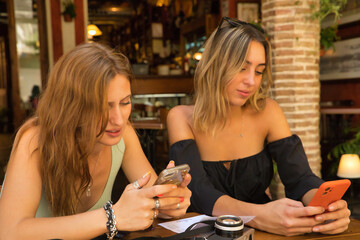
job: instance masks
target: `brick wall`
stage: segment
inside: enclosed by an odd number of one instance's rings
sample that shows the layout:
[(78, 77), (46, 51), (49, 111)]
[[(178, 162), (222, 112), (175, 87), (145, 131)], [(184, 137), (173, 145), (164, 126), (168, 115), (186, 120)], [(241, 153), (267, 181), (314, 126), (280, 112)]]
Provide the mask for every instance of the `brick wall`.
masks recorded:
[[(303, 0), (299, 1), (291, 0), (262, 0), (262, 21), (268, 33), (272, 47), (273, 73), (274, 84), (273, 97), (281, 106), (286, 116), (292, 132), (301, 138), (311, 167), (315, 174), (320, 175), (321, 162), (320, 149), (319, 122), (319, 105), (320, 93), (319, 70), (319, 22), (310, 19), (313, 10), (310, 7), (311, 4), (319, 5), (320, 0)], [(284, 192), (283, 187), (278, 177), (275, 177), (277, 184), (273, 184), (271, 190), (275, 198), (284, 197)]]

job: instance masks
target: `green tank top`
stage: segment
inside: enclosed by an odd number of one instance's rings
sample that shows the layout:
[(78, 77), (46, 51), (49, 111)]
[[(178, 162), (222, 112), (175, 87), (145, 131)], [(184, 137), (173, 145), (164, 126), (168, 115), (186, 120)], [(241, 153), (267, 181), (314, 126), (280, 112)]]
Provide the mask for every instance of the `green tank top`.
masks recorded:
[[(123, 139), (121, 139), (121, 140), (118, 144), (111, 147), (112, 153), (112, 160), (110, 172), (105, 188), (102, 194), (96, 204), (87, 211), (89, 211), (101, 208), (105, 205), (105, 203), (111, 199), (111, 195), (114, 182), (117, 174), (121, 166), (125, 149), (125, 145)], [(39, 218), (40, 217), (51, 217), (52, 215), (50, 205), (49, 207), (49, 202), (47, 201), (45, 191), (42, 191), (40, 203), (36, 213), (35, 217)]]

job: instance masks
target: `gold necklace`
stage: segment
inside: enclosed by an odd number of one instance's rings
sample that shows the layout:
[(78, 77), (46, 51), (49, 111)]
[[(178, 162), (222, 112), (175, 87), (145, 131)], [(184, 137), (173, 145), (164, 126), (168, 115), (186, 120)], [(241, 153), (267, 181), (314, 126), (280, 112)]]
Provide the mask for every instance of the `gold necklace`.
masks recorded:
[[(90, 190), (91, 184), (91, 179), (87, 187), (86, 194), (87, 197), (91, 197), (91, 188)], [(96, 169), (98, 161), (100, 157), (101, 152), (100, 152), (95, 164), (95, 166), (92, 173), (94, 173)]]
[(243, 135), (243, 118), (244, 112), (243, 114), (243, 110), (242, 108), (241, 115), (241, 123), (240, 136), (242, 139)]

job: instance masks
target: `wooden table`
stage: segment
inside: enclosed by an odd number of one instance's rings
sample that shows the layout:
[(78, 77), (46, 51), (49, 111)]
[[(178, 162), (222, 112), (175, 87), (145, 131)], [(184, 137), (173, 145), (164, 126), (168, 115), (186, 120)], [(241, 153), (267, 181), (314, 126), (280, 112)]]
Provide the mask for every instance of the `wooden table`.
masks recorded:
[[(341, 234), (335, 235), (325, 235), (318, 233), (312, 233), (300, 236), (296, 236), (288, 237), (268, 233), (257, 230), (255, 232), (255, 240), (310, 240), (308, 239), (317, 240), (360, 240), (360, 221), (355, 219), (351, 219), (351, 222), (349, 226), (348, 230)], [(175, 234), (175, 233), (162, 227), (157, 224), (165, 221), (159, 219), (154, 222), (152, 230), (146, 231), (142, 231), (130, 233), (125, 239), (130, 239), (137, 238), (143, 236), (158, 236), (165, 237), (170, 236)], [(191, 217), (197, 215), (197, 213), (187, 213), (184, 217)]]

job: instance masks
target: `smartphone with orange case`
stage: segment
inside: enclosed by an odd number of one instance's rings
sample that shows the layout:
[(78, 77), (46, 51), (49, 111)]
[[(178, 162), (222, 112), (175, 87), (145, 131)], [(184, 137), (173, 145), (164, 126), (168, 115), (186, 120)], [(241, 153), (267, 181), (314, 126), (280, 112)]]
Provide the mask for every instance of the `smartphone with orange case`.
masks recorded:
[(327, 209), (329, 204), (341, 199), (350, 185), (351, 184), (350, 180), (346, 179), (341, 179), (343, 180), (328, 181), (321, 184), (319, 188), (310, 202), (308, 206), (321, 206)]

